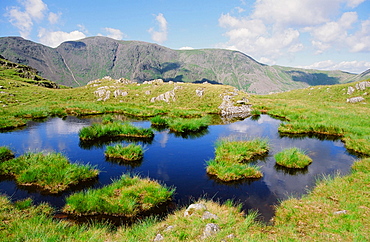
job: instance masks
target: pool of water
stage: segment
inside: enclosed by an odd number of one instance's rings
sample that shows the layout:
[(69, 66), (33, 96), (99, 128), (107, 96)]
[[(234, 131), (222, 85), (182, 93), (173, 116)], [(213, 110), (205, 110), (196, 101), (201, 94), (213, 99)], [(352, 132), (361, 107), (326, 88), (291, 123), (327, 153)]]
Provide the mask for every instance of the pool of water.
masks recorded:
[[(88, 186), (93, 187), (101, 187), (111, 183), (115, 179), (128, 172), (157, 180), (166, 185), (177, 189), (173, 200), (177, 206), (187, 205), (199, 198), (205, 198), (223, 202), (230, 199), (242, 204), (244, 211), (251, 209), (258, 210), (263, 220), (268, 221), (274, 214), (274, 206), (280, 201), (292, 196), (299, 197), (313, 187), (317, 179), (324, 175), (339, 173), (343, 175), (348, 173), (351, 165), (356, 157), (348, 153), (341, 141), (326, 138), (294, 137), (283, 137), (278, 133), (277, 129), (281, 121), (262, 114), (258, 119), (248, 118), (242, 121), (221, 125), (212, 125), (205, 131), (199, 134), (185, 135), (177, 135), (166, 130), (156, 131), (154, 140), (145, 142), (137, 142), (145, 147), (144, 159), (133, 164), (119, 163), (107, 160), (104, 155), (105, 146), (119, 143), (126, 144), (132, 141), (125, 140), (113, 141), (103, 141), (96, 143), (81, 143), (78, 136), (78, 132), (81, 128), (99, 120), (99, 117), (80, 119), (76, 117), (58, 118), (50, 118), (42, 122), (31, 122), (23, 129), (0, 133), (0, 146), (9, 146), (18, 156), (27, 152), (54, 151), (63, 153), (73, 162), (96, 165), (101, 172), (97, 181)], [(214, 158), (214, 144), (220, 137), (232, 136), (248, 139), (257, 137), (268, 138), (271, 149), (268, 156), (255, 162), (261, 169), (264, 176), (258, 180), (249, 180), (232, 183), (223, 183), (208, 176), (206, 172), (206, 161)], [(0, 193), (9, 195), (13, 201), (30, 197), (37, 203), (47, 202), (59, 210), (65, 203), (65, 198), (71, 191), (64, 192), (58, 195), (46, 195), (36, 191), (17, 186), (14, 181), (0, 177)], [(274, 154), (288, 147), (297, 147), (303, 149), (313, 160), (312, 164), (306, 169), (297, 171), (283, 169), (275, 165)], [(142, 127), (150, 127), (150, 121), (132, 121), (134, 125)]]

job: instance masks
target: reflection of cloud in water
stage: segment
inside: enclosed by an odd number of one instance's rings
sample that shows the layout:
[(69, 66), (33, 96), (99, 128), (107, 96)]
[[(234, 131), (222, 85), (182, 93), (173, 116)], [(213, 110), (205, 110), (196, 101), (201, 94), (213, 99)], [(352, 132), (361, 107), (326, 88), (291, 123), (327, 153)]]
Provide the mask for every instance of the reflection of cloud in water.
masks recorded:
[[(315, 180), (323, 174), (335, 174), (338, 170), (342, 170), (342, 174), (348, 172), (350, 164), (353, 162), (353, 158), (349, 155), (341, 142), (325, 141), (314, 139), (305, 138), (307, 139), (294, 140), (286, 138), (280, 139), (279, 146), (272, 148), (267, 162), (262, 165), (262, 171), (264, 175), (264, 182), (269, 186), (271, 191), (277, 194), (279, 198), (284, 198), (288, 195), (298, 194), (308, 191), (304, 191), (311, 188), (315, 184)], [(273, 155), (288, 147), (297, 147), (306, 151), (306, 154), (310, 156), (313, 160), (312, 164), (308, 165), (308, 174), (297, 173), (296, 175), (290, 175), (283, 171), (277, 171), (275, 167), (275, 161)], [(289, 190), (289, 194), (285, 192)]]
[(60, 135), (65, 135), (74, 133), (78, 133), (81, 128), (87, 126), (85, 123), (77, 122), (72, 121), (74, 120), (63, 120), (59, 118), (56, 118), (46, 123), (46, 132), (48, 137), (52, 137), (57, 134)]
[(254, 137), (268, 137), (276, 134), (277, 132), (277, 128), (281, 121), (272, 118), (266, 115), (263, 115), (256, 121), (251, 120), (250, 118), (245, 120), (233, 123), (228, 126), (229, 130), (239, 133), (244, 133)]
[(158, 139), (158, 143), (160, 143), (161, 147), (164, 148), (165, 148), (167, 143), (169, 139), (169, 132), (168, 130), (160, 132), (157, 134), (156, 135), (156, 139), (159, 135), (161, 137)]

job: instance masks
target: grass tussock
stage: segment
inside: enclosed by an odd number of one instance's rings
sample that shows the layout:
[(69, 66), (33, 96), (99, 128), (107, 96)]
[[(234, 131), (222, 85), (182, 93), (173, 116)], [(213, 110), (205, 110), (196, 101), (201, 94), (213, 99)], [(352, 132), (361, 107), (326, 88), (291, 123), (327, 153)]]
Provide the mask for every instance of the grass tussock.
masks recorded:
[(215, 176), (219, 179), (226, 182), (239, 180), (243, 179), (254, 178), (260, 178), (264, 175), (260, 172), (259, 167), (252, 165), (244, 163), (252, 160), (256, 157), (267, 154), (269, 149), (267, 140), (261, 139), (256, 139), (248, 141), (239, 141), (233, 140), (229, 138), (225, 138), (220, 140), (216, 143), (215, 155), (215, 159), (207, 161), (207, 173), (211, 175)]
[(144, 151), (143, 150), (142, 146), (133, 144), (130, 144), (126, 146), (122, 146), (121, 144), (118, 144), (114, 146), (107, 146), (106, 148), (105, 155), (110, 158), (114, 158), (123, 159), (129, 161), (136, 161), (142, 159)]
[(1, 146), (0, 149), (0, 162), (4, 161), (9, 160), (15, 157), (13, 152), (7, 147), (3, 146)]
[(66, 157), (59, 153), (49, 153), (45, 154), (41, 153), (27, 153), (14, 159), (8, 160), (0, 163), (0, 174), (14, 176), (18, 184), (26, 186), (35, 186), (41, 188), (41, 189), (51, 193), (57, 193), (66, 190), (72, 185), (78, 184), (80, 182), (92, 179), (97, 177), (99, 172), (89, 165), (82, 165), (71, 163), (69, 161)]
[(286, 149), (276, 154), (275, 154), (274, 158), (275, 158), (277, 164), (288, 168), (299, 168), (301, 169), (306, 167), (310, 164), (312, 163), (312, 159), (309, 156), (305, 155), (305, 152), (298, 148), (294, 147), (292, 148)]
[(169, 129), (173, 132), (181, 133), (184, 132), (195, 132), (206, 129), (209, 125), (210, 121), (208, 117), (205, 117), (201, 118), (193, 118), (189, 119), (183, 118), (177, 118), (169, 119), (168, 122)]
[(165, 202), (169, 201), (174, 192), (174, 190), (163, 186), (156, 182), (147, 178), (148, 179), (143, 179), (137, 176), (132, 177), (128, 175), (122, 175), (120, 179), (113, 181), (113, 183), (100, 189), (89, 189), (85, 191), (76, 193), (71, 195), (67, 198), (66, 205), (63, 209), (64, 212), (79, 215), (95, 215), (100, 214), (133, 217), (140, 213), (151, 209), (156, 206)]
[(151, 138), (155, 135), (151, 128), (139, 128), (127, 122), (124, 123), (116, 121), (112, 122), (104, 123), (100, 124), (96, 123), (90, 126), (84, 127), (79, 131), (79, 136), (81, 140), (92, 140), (102, 138), (116, 137), (123, 136), (127, 137), (144, 138)]

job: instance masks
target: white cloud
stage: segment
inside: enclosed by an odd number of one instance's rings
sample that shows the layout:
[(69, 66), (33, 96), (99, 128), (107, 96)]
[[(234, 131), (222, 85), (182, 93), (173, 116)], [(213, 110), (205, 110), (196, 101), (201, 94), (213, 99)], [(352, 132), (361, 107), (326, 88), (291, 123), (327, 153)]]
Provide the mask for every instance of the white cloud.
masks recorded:
[(273, 64), (274, 60), (287, 53), (291, 53), (299, 51), (303, 49), (303, 45), (299, 42), (300, 33), (296, 29), (290, 28), (283, 29), (277, 26), (266, 25), (261, 19), (251, 19), (247, 17), (242, 18), (238, 18), (231, 16), (228, 14), (223, 14), (219, 19), (219, 26), (229, 29), (224, 35), (228, 37), (230, 40), (219, 47), (237, 49), (262, 61), (269, 60), (268, 64)]
[(106, 28), (103, 29), (108, 33), (107, 36), (108, 37), (118, 40), (122, 40), (125, 35), (124, 34), (121, 30), (117, 29), (111, 28), (106, 27)]
[(22, 11), (20, 7), (16, 6), (8, 7), (6, 10), (6, 15), (9, 19), (10, 23), (14, 26), (19, 29), (20, 35), (24, 38), (28, 38), (31, 32), (33, 27), (34, 21), (41, 21), (44, 17), (44, 13), (47, 9), (47, 5), (40, 0), (22, 0), (18, 2), (23, 6), (24, 10)]
[(349, 72), (354, 73), (361, 73), (369, 69), (370, 69), (370, 62), (368, 61), (349, 61), (335, 62), (331, 60), (327, 60), (323, 61), (317, 62), (307, 66), (301, 66), (299, 67), (309, 69), (330, 70), (340, 70)]
[(63, 13), (58, 12), (60, 13), (56, 13), (50, 12), (48, 18), (48, 19), (51, 24), (55, 24), (58, 23), (59, 20), (62, 14)]
[(38, 34), (39, 40), (42, 44), (52, 47), (56, 47), (60, 45), (61, 43), (65, 41), (78, 40), (86, 37), (87, 36), (83, 33), (79, 31), (64, 32), (62, 31), (51, 31), (44, 29), (46, 28), (41, 28)]
[(194, 48), (193, 47), (183, 46), (185, 47), (181, 47), (180, 50), (194, 50)]
[(159, 27), (159, 31), (154, 30), (154, 28), (150, 28), (148, 31), (151, 35), (152, 40), (159, 43), (162, 43), (167, 40), (167, 21), (161, 12), (156, 16), (156, 20)]
[(228, 37), (228, 41), (217, 45), (216, 47), (237, 49), (261, 61), (268, 61), (267, 64), (274, 64), (278, 59), (288, 57), (290, 60), (294, 53), (313, 48), (316, 54), (321, 54), (331, 49), (343, 51), (361, 52), (370, 51), (370, 19), (366, 20), (360, 20), (358, 14), (354, 11), (342, 12), (350, 8), (354, 8), (361, 4), (364, 0), (290, 0), (256, 0), (254, 6), (253, 12), (245, 16), (239, 17), (232, 16), (230, 13), (221, 15), (219, 19), (219, 26), (225, 29), (224, 36)]

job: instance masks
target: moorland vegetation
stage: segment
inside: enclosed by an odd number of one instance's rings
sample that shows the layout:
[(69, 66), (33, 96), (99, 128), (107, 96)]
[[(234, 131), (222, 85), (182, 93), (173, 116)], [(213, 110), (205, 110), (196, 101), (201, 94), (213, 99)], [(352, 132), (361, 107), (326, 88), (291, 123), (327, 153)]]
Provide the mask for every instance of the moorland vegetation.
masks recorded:
[[(53, 208), (46, 204), (34, 205), (30, 199), (12, 203), (6, 196), (0, 196), (0, 237), (7, 241), (65, 240), (78, 241), (151, 241), (159, 234), (170, 241), (195, 241), (201, 238), (205, 226), (210, 222), (219, 224), (220, 231), (204, 241), (219, 241), (223, 240), (250, 241), (367, 241), (370, 236), (370, 151), (370, 114), (369, 89), (356, 91), (347, 95), (348, 87), (353, 87), (356, 83), (328, 86), (317, 86), (275, 94), (249, 96), (243, 92), (239, 92), (235, 99), (247, 97), (256, 111), (282, 118), (285, 122), (278, 128), (281, 136), (294, 134), (311, 135), (334, 135), (340, 137), (350, 151), (359, 155), (360, 159), (354, 162), (350, 175), (323, 177), (317, 181), (316, 187), (300, 198), (291, 198), (281, 202), (276, 208), (276, 213), (270, 225), (258, 222), (257, 212), (241, 212), (240, 207), (231, 201), (221, 204), (216, 201), (196, 201), (204, 204), (211, 213), (218, 216), (205, 221), (199, 213), (189, 217), (183, 216), (185, 208), (174, 212), (162, 220), (151, 217), (142, 220), (130, 226), (120, 226), (113, 229), (110, 225), (97, 223), (90, 225), (73, 223), (53, 219)], [(0, 78), (1, 94), (0, 127), (4, 129), (22, 126), (31, 118), (43, 118), (55, 115), (61, 116), (112, 113), (124, 113), (148, 118), (164, 114), (171, 117), (202, 117), (209, 113), (219, 113), (218, 106), (222, 101), (221, 96), (234, 91), (234, 87), (208, 84), (187, 84), (139, 85), (135, 84), (123, 85), (107, 80), (101, 80), (97, 83), (74, 89), (65, 88), (53, 89), (38, 86), (28, 83), (6, 70), (2, 70)], [(112, 97), (104, 101), (98, 101), (94, 92), (101, 86), (107, 86), (112, 93), (119, 88), (125, 89), (129, 95)], [(157, 96), (173, 89), (173, 85), (182, 86), (176, 94), (176, 101), (164, 102), (151, 102), (148, 95)], [(363, 96), (365, 101), (354, 103), (347, 103), (346, 98)], [(203, 98), (196, 96), (195, 92), (200, 86), (205, 90)], [(65, 210), (81, 213), (87, 213), (71, 207)], [(120, 193), (125, 192), (117, 188)]]

